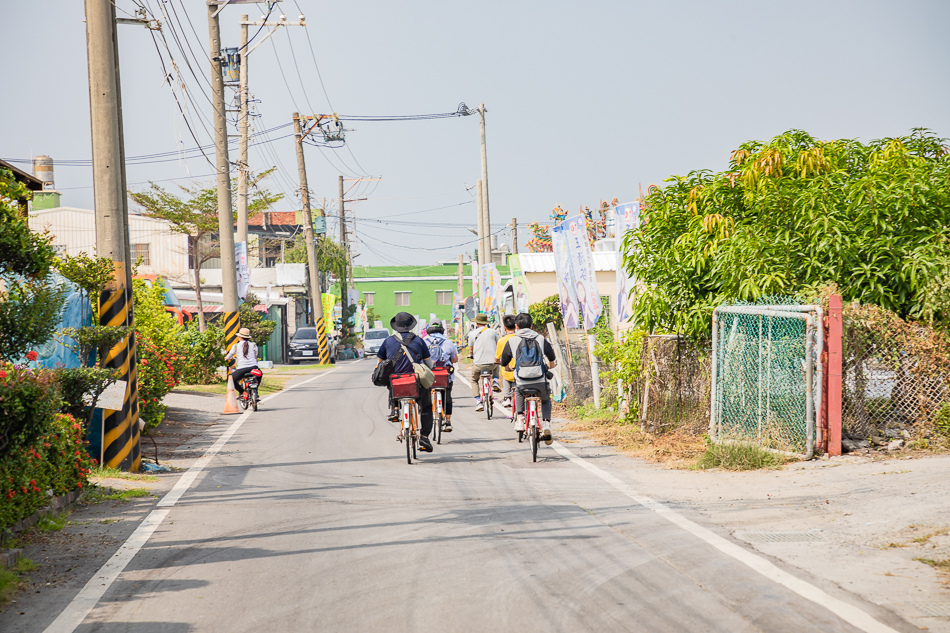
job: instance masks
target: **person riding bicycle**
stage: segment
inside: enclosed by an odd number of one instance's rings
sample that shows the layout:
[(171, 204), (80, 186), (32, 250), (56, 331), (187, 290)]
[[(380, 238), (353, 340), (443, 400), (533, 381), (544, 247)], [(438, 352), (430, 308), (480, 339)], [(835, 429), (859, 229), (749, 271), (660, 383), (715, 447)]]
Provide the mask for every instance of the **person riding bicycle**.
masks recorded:
[[(512, 401), (514, 385), (515, 380), (512, 366), (501, 364), (500, 368), (501, 380), (503, 389), (502, 400), (503, 406), (510, 406)], [(501, 356), (507, 343), (515, 334), (515, 315), (504, 315), (502, 320), (505, 330), (505, 334), (497, 343), (495, 354), (496, 355), (495, 362), (500, 365), (501, 361)]]
[(476, 316), (475, 321), (477, 327), (474, 335), (469, 335), (472, 341), (472, 354), (473, 364), (471, 370), (471, 381), (476, 400), (476, 411), (483, 411), (485, 405), (481, 400), (480, 379), (482, 370), (491, 371), (494, 380), (498, 375), (498, 367), (495, 363), (495, 354), (498, 338), (497, 332), (492, 328), (488, 327), (488, 316), (483, 313)]
[(250, 340), (251, 334), (249, 328), (240, 328), (237, 334), (238, 341), (234, 344), (225, 356), (226, 361), (234, 358), (236, 363), (231, 375), (234, 387), (238, 392), (238, 396), (242, 398), (246, 395), (243, 383), (243, 378), (254, 369), (258, 368), (257, 359), (258, 346)]
[(515, 371), (516, 396), (515, 400), (517, 416), (515, 430), (523, 428), (523, 420), (519, 423), (518, 419), (524, 414), (524, 391), (535, 390), (541, 398), (541, 437), (549, 446), (553, 441), (550, 422), (551, 416), (551, 408), (550, 391), (547, 383), (548, 369), (555, 367), (556, 357), (553, 347), (542, 335), (532, 329), (533, 320), (529, 313), (521, 313), (515, 318), (516, 334), (508, 342), (501, 356), (501, 365), (507, 365), (514, 361)]
[[(413, 334), (412, 330), (417, 324), (416, 318), (405, 312), (400, 312), (391, 319), (390, 325), (394, 333), (383, 341), (377, 354), (379, 360), (395, 359), (392, 375), (414, 373), (412, 362), (423, 363), (432, 369), (433, 364), (424, 339)], [(433, 414), (430, 390), (420, 388), (417, 400), (419, 407), (421, 428), (420, 447), (423, 451), (432, 452), (433, 448), (429, 438), (433, 424)], [(392, 395), (392, 387), (389, 386), (389, 405), (393, 413), (389, 418), (392, 422), (397, 419), (394, 410), (395, 405)], [(403, 343), (412, 357), (411, 361), (403, 347)]]
[(426, 331), (428, 336), (426, 341), (434, 367), (445, 367), (449, 369), (448, 386), (445, 390), (443, 406), (445, 417), (444, 432), (452, 432), (451, 420), (453, 407), (452, 392), (454, 381), (454, 364), (458, 362), (458, 351), (455, 343), (446, 337), (444, 327), (441, 321), (436, 320), (427, 326)]

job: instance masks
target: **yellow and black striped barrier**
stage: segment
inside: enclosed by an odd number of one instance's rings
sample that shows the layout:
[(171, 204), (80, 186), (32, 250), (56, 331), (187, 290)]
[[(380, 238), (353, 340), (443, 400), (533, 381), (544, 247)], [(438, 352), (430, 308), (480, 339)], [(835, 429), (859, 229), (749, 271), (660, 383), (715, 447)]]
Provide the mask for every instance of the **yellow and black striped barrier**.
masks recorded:
[(237, 341), (237, 335), (240, 325), (239, 312), (223, 312), (223, 319), (225, 338), (225, 349), (229, 351)]
[[(125, 393), (121, 410), (103, 410), (102, 462), (104, 466), (136, 472), (140, 469), (141, 456), (140, 452), (139, 407), (137, 385), (136, 346), (134, 331), (108, 351), (103, 361), (103, 366), (117, 371), (118, 380), (125, 381)], [(132, 307), (132, 289), (127, 287), (124, 265), (117, 262), (114, 282), (101, 294), (99, 306), (99, 323), (104, 326), (134, 326)]]
[(319, 361), (322, 364), (329, 364), (329, 349), (326, 330), (323, 318), (317, 318), (316, 322)]

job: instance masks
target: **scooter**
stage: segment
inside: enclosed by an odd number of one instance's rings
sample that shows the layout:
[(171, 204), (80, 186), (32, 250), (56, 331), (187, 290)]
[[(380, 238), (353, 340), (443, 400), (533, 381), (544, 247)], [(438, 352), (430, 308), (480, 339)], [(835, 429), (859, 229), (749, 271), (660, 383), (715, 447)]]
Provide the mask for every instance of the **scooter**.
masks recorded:
[(239, 399), (243, 409), (247, 410), (248, 405), (252, 406), (254, 411), (258, 410), (259, 397), (258, 392), (258, 388), (262, 378), (262, 374), (261, 370), (255, 367), (249, 373), (244, 379), (244, 392), (241, 398)]

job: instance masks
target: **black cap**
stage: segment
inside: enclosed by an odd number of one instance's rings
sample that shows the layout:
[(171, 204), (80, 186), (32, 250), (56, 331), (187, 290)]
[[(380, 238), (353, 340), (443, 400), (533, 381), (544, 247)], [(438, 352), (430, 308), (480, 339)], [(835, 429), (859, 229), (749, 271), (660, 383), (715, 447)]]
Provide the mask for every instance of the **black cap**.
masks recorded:
[(411, 331), (417, 324), (415, 317), (406, 312), (399, 312), (390, 320), (390, 326), (394, 332), (406, 333)]

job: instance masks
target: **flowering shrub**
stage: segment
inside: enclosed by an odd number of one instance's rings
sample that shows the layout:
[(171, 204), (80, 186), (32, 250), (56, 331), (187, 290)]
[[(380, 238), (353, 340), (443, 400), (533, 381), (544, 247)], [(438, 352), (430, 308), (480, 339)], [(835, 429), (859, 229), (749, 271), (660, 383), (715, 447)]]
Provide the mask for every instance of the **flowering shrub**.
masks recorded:
[(148, 336), (140, 333), (137, 339), (138, 361), (138, 389), (140, 408), (140, 416), (150, 428), (159, 425), (164, 418), (167, 408), (162, 402), (163, 398), (180, 383), (185, 362), (180, 346), (162, 347), (158, 345)]
[(82, 425), (69, 415), (57, 414), (44, 420), (46, 428), (34, 441), (25, 446), (19, 446), (0, 459), (0, 530), (8, 527), (38, 510), (46, 504), (50, 496), (59, 495), (83, 488), (87, 481), (90, 470), (96, 463), (88, 457)]
[(21, 450), (31, 445), (46, 428), (54, 413), (60, 408), (60, 394), (52, 371), (43, 369), (33, 369), (9, 363), (0, 363), (0, 458), (10, 453)]
[(225, 343), (223, 330), (209, 324), (205, 332), (200, 332), (197, 327), (193, 326), (186, 328), (182, 340), (186, 347), (186, 355), (183, 382), (187, 384), (210, 384), (219, 380), (216, 371), (217, 367), (224, 365), (224, 354), (222, 350)]

